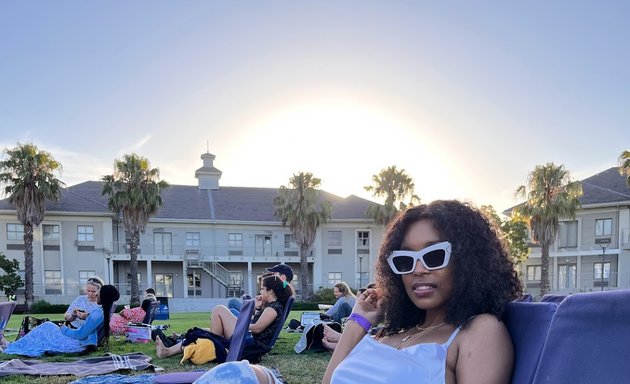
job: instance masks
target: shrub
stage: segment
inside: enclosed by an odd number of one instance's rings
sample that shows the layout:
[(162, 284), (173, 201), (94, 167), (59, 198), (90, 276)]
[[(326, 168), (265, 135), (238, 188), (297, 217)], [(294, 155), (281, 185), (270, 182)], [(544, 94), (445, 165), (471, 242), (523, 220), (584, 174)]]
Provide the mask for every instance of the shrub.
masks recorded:
[(37, 314), (43, 313), (48, 314), (65, 313), (66, 309), (68, 308), (68, 304), (51, 304), (43, 300), (39, 300), (32, 305), (30, 313)]
[(291, 309), (293, 310), (291, 311), (317, 311), (318, 309), (318, 303), (314, 302), (300, 302), (296, 301), (293, 305)]
[(323, 288), (319, 287), (321, 288), (311, 296), (311, 298), (310, 302), (316, 303), (327, 304), (334, 304), (336, 300), (333, 293), (333, 289), (331, 288)]

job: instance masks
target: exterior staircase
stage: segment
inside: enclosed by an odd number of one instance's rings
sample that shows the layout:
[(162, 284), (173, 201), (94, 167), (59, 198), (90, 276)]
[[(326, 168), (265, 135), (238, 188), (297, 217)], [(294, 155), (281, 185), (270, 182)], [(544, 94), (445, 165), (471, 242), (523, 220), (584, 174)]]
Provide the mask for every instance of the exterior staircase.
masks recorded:
[(230, 272), (225, 268), (217, 262), (213, 261), (207, 261), (199, 259), (198, 254), (192, 254), (188, 253), (186, 256), (186, 262), (187, 268), (192, 269), (201, 269), (207, 273), (214, 278), (218, 282), (222, 285), (227, 288), (230, 282)]

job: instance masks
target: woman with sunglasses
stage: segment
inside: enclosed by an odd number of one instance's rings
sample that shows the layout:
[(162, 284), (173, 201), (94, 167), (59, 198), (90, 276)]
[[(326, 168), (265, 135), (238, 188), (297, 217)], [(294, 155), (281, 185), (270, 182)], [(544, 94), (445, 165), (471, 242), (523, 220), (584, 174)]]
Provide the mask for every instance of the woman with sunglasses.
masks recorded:
[[(263, 278), (261, 283), (259, 300), (257, 296), (256, 308), (249, 327), (251, 334), (246, 338), (245, 347), (259, 343), (267, 345), (272, 338), (277, 327), (281, 327), (280, 321), (289, 297), (293, 295), (293, 290), (291, 285), (282, 280), (277, 276), (272, 275)], [(232, 336), (235, 329), (237, 317), (233, 315), (229, 309), (223, 305), (217, 305), (212, 311), (210, 319), (210, 331), (216, 335), (221, 336), (229, 340)], [(161, 358), (168, 357), (183, 353), (181, 342), (171, 346), (166, 346), (164, 340), (159, 336), (155, 339), (157, 356)]]
[[(509, 383), (513, 364), (513, 352), (510, 337), (505, 326), (500, 320), (506, 304), (521, 294), (520, 281), (497, 234), (483, 214), (469, 205), (455, 201), (436, 201), (430, 204), (413, 207), (400, 214), (389, 226), (379, 253), (376, 267), (378, 288), (367, 290), (360, 295), (324, 375), (323, 383), (358, 383), (411, 382), (423, 384), (446, 383)], [(382, 329), (374, 338), (366, 334), (370, 327), (381, 323)]]
[(86, 283), (84, 287), (85, 295), (81, 295), (74, 299), (64, 314), (64, 318), (70, 328), (79, 328), (85, 321), (89, 315), (94, 309), (99, 308), (99, 304), (97, 303), (97, 299), (99, 291), (104, 284), (103, 280), (98, 277), (92, 277), (87, 279)]
[(101, 287), (97, 296), (98, 307), (92, 310), (81, 327), (74, 329), (64, 326), (59, 327), (54, 322), (46, 322), (38, 326), (18, 340), (9, 344), (3, 353), (22, 355), (33, 357), (40, 356), (46, 353), (50, 354), (65, 353), (76, 353), (88, 350), (95, 350), (98, 344), (108, 344), (109, 332), (110, 311), (103, 311), (103, 308), (111, 308), (120, 296), (118, 291), (114, 286), (106, 285)]

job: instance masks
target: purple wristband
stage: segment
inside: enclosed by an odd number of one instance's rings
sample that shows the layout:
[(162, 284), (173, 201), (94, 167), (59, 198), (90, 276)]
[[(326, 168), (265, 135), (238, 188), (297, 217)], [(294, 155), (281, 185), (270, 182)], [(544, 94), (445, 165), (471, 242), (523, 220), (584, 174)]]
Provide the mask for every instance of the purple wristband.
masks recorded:
[(367, 319), (360, 315), (355, 313), (352, 313), (349, 317), (348, 319), (354, 321), (366, 331), (366, 333), (369, 333), (369, 330), (372, 326), (370, 322)]

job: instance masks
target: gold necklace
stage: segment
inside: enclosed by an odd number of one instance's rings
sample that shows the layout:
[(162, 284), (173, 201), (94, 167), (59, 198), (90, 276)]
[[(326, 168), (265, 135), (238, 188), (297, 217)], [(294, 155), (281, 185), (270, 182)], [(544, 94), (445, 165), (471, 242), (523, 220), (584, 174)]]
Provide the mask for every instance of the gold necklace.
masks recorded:
[[(423, 328), (418, 325), (414, 327), (419, 330), (419, 332), (412, 334), (408, 334), (402, 338), (400, 342), (397, 344), (396, 349), (400, 349), (403, 343), (407, 343), (408, 342), (416, 339), (430, 332), (435, 329), (447, 324), (444, 322), (441, 323), (433, 326)], [(413, 329), (414, 328), (410, 328), (409, 330)]]

